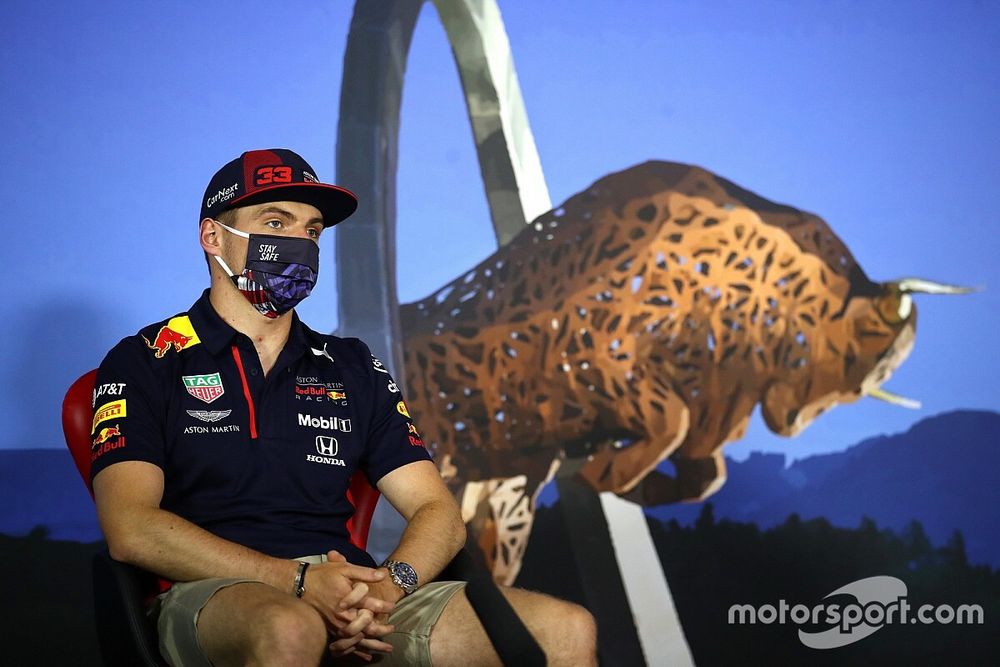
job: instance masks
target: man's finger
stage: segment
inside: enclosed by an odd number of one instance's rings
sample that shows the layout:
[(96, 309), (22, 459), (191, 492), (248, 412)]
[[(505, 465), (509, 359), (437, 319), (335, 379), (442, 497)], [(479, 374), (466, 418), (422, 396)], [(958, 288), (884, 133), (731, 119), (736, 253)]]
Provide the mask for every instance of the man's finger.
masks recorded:
[(380, 581), (384, 579), (386, 575), (385, 571), (347, 563), (339, 565), (338, 572), (344, 576), (356, 581), (363, 581), (371, 583)]
[(328, 561), (333, 562), (346, 562), (347, 558), (335, 550), (330, 550), (327, 554)]
[(351, 637), (342, 638), (329, 644), (329, 650), (335, 655), (340, 656), (348, 654), (355, 650), (356, 650), (356, 645), (363, 639), (363, 635), (359, 633)]
[(390, 653), (394, 650), (391, 644), (372, 638), (365, 638), (358, 643), (358, 646), (366, 649), (383, 653)]
[(373, 616), (369, 610), (362, 610), (358, 613), (357, 618), (340, 631), (341, 636), (352, 636), (363, 631), (373, 620)]
[(336, 622), (340, 623), (341, 627), (345, 626), (351, 622), (356, 618), (358, 610), (354, 608), (348, 608), (350, 609), (338, 610), (334, 610), (334, 618)]
[(395, 603), (370, 596), (363, 599), (357, 606), (358, 608), (367, 609), (377, 614), (383, 614), (387, 616), (395, 607)]
[(364, 582), (357, 582), (354, 586), (350, 593), (343, 597), (339, 603), (338, 608), (343, 610), (353, 607), (367, 595), (369, 588)]
[(364, 631), (366, 638), (377, 638), (386, 636), (394, 631), (394, 626), (389, 624), (381, 623), (376, 620), (369, 624)]

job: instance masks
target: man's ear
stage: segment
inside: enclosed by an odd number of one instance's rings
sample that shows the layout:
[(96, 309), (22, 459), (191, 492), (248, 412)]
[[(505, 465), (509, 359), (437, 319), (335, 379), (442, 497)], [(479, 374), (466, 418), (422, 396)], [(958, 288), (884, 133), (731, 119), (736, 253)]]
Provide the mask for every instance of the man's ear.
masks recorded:
[(199, 238), (201, 247), (208, 255), (220, 255), (220, 242), (218, 228), (213, 219), (206, 217), (200, 221)]

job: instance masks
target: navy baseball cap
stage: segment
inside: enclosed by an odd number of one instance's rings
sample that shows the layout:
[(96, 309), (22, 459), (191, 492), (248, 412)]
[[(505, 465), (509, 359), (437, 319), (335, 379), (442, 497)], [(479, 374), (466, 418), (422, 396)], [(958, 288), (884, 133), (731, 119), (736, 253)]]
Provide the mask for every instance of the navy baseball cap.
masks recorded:
[(288, 149), (249, 150), (221, 168), (212, 178), (206, 190), (201, 209), (201, 219), (213, 218), (221, 212), (233, 208), (277, 201), (294, 201), (314, 205), (322, 214), (325, 228), (334, 225), (352, 215), (358, 206), (358, 199), (351, 191), (339, 186), (319, 182), (312, 167), (299, 155)]

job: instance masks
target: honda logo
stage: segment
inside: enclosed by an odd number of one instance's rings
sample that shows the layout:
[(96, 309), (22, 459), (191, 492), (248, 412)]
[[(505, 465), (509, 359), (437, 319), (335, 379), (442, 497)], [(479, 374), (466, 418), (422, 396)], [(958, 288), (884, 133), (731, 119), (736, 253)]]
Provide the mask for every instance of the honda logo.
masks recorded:
[(333, 457), (337, 455), (338, 449), (338, 442), (336, 438), (329, 436), (321, 436), (316, 437), (315, 443), (317, 452), (321, 455)]

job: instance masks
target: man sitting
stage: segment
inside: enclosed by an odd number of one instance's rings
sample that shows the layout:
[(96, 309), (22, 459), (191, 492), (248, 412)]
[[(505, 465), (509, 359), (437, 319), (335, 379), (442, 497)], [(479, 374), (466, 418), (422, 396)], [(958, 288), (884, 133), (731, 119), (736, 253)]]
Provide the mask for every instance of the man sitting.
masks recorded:
[[(171, 665), (317, 665), (323, 660), (337, 664), (378, 659), (384, 665), (499, 665), (499, 659), (464, 595), (464, 582), (433, 581), (466, 541), (458, 505), (445, 487), (409, 415), (398, 384), (362, 340), (316, 333), (301, 322), (293, 309), (316, 284), (320, 233), (351, 215), (358, 201), (348, 190), (319, 182), (311, 166), (290, 150), (249, 151), (221, 168), (209, 183), (201, 208), (199, 240), (209, 262), (211, 285), (187, 311), (151, 325), (113, 347), (100, 366), (94, 396), (92, 479), (100, 522), (113, 557), (152, 572), (174, 583), (151, 603), (163, 655)], [(504, 594), (554, 665), (596, 664), (594, 621), (584, 608), (540, 593), (503, 587)], [(381, 566), (350, 542), (347, 524), (353, 513), (347, 485), (358, 468), (408, 522), (398, 545)]]

